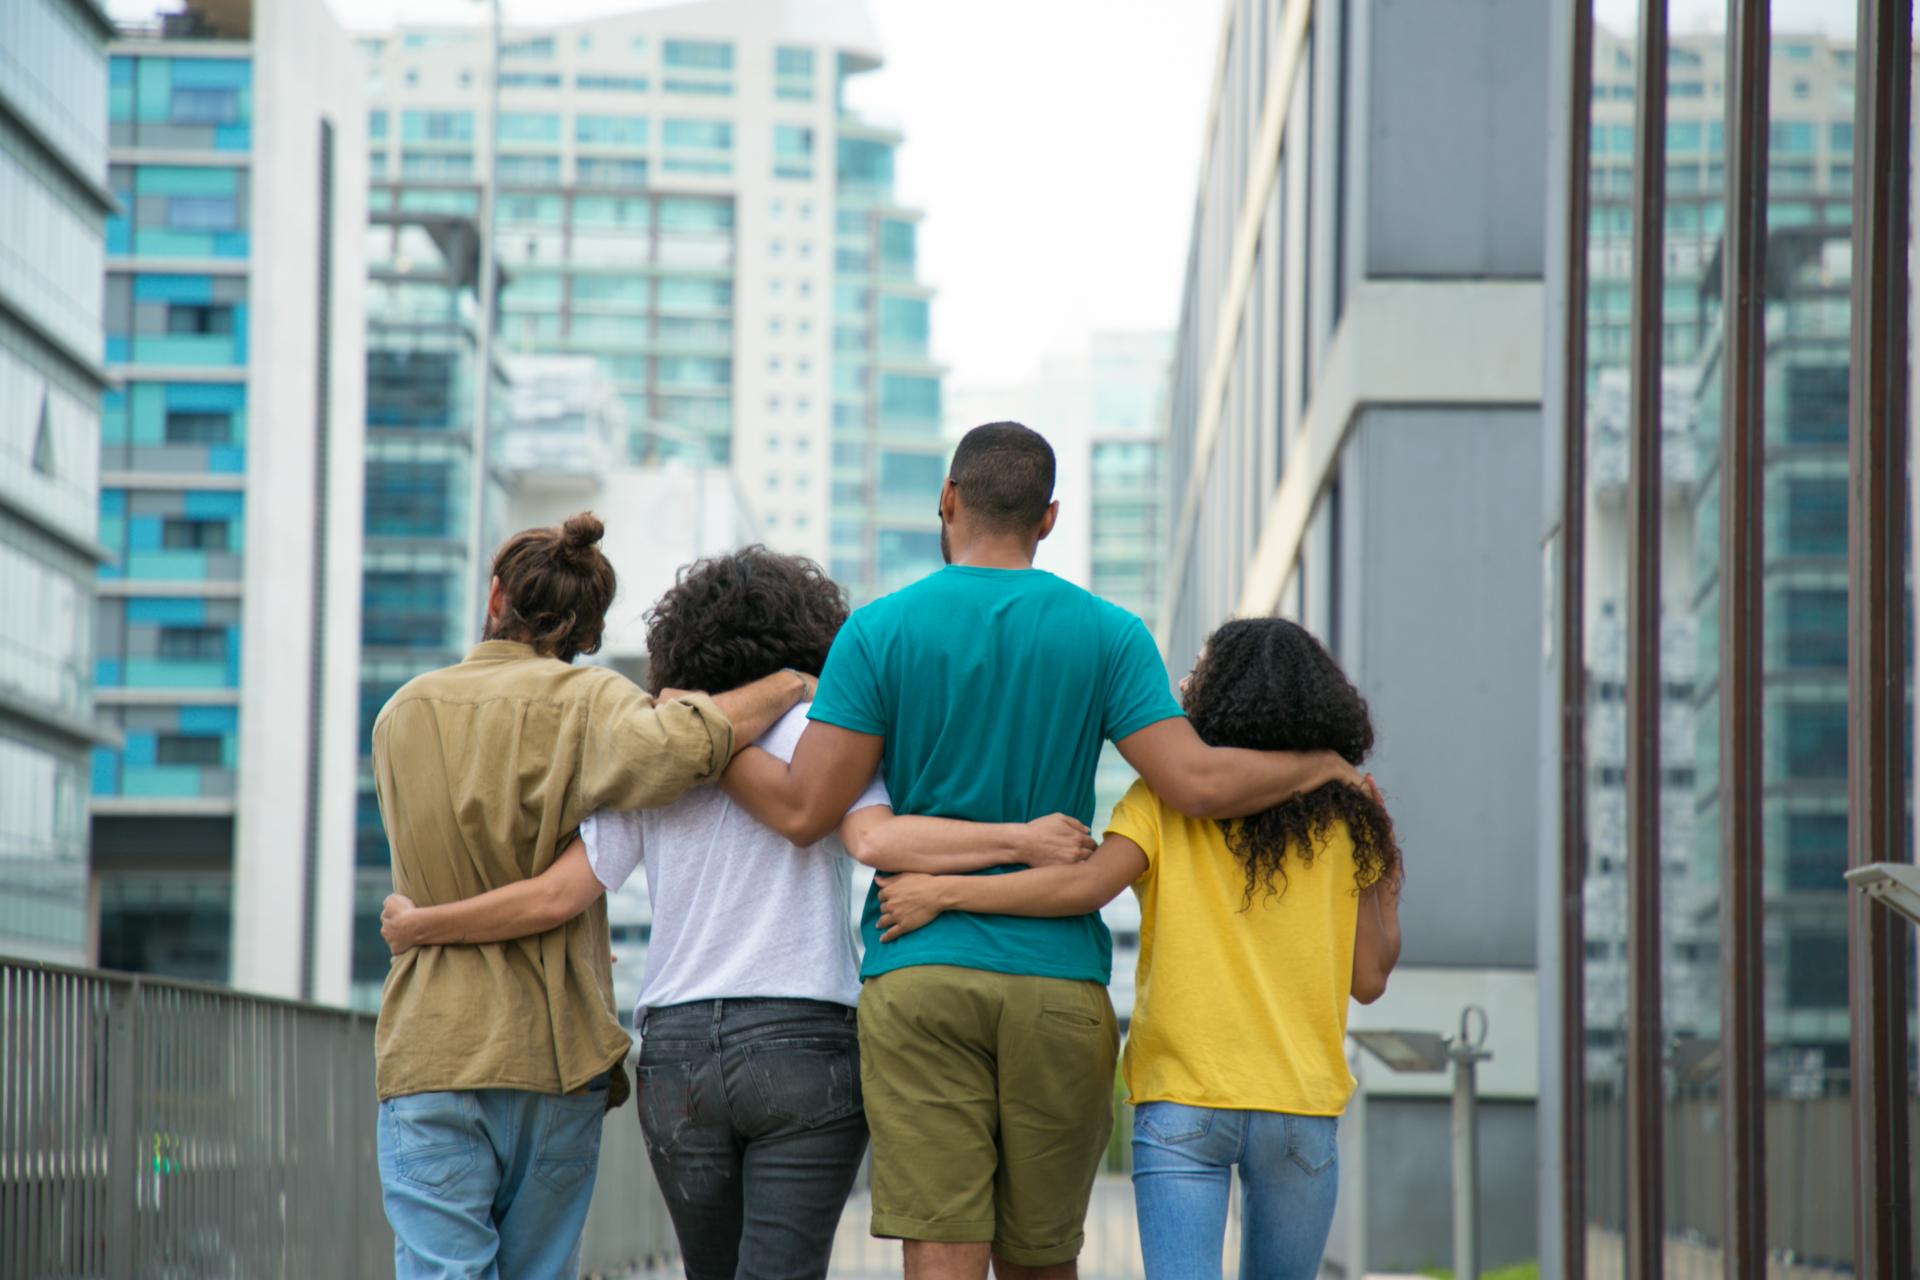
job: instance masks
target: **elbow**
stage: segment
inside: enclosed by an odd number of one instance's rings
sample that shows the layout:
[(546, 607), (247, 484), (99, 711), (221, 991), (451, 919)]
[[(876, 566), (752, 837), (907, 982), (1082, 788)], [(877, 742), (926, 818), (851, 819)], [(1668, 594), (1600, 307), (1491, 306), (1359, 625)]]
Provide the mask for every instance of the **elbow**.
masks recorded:
[(1352, 988), (1352, 998), (1358, 1003), (1364, 1005), (1372, 1005), (1385, 995), (1387, 987), (1387, 974), (1370, 972), (1365, 974), (1356, 974)]
[(543, 891), (535, 905), (532, 931), (542, 933), (558, 928), (578, 914), (579, 910), (557, 886), (544, 886)]
[[(814, 813), (804, 806), (784, 809), (769, 825), (784, 838), (798, 847), (807, 847), (822, 841), (836, 829), (836, 815)], [(870, 839), (857, 842), (870, 847)], [(866, 863), (866, 858), (859, 859)]]
[(876, 826), (861, 824), (851, 831), (843, 831), (843, 840), (847, 853), (857, 862), (867, 867), (879, 870), (882, 857)]
[(1184, 772), (1176, 781), (1172, 794), (1163, 797), (1178, 811), (1196, 819), (1209, 819), (1221, 817), (1228, 802), (1220, 780), (1214, 771), (1201, 767)]

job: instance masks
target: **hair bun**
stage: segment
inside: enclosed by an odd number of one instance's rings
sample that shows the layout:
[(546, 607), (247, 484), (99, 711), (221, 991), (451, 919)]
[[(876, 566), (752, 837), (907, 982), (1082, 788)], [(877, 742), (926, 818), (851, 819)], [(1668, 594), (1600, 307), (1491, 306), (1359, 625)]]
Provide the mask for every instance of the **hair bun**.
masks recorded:
[(604, 526), (601, 520), (591, 512), (580, 512), (567, 519), (562, 526), (561, 537), (563, 551), (570, 556), (592, 549), (604, 536)]

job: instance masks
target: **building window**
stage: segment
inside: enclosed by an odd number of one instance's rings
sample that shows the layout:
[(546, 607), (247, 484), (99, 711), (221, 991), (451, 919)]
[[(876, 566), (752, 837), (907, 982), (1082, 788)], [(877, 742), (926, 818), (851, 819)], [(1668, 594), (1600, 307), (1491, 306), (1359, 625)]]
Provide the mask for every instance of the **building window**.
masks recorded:
[(155, 739), (156, 763), (165, 766), (218, 767), (224, 763), (224, 737), (193, 734), (159, 734)]
[(575, 76), (575, 87), (580, 90), (612, 92), (643, 93), (647, 91), (649, 83), (645, 77), (582, 73)]
[(668, 39), (663, 45), (663, 61), (665, 66), (672, 68), (717, 71), (731, 71), (733, 67), (733, 45), (723, 42)]
[(174, 335), (224, 335), (233, 333), (234, 310), (232, 306), (172, 303), (166, 311), (167, 333)]
[(229, 544), (228, 525), (224, 520), (214, 520), (187, 518), (166, 518), (162, 527), (162, 546), (168, 550), (226, 550)]
[(669, 149), (697, 149), (719, 151), (731, 150), (733, 143), (732, 123), (724, 121), (669, 118), (664, 124), (664, 144)]
[(228, 655), (228, 637), (226, 629), (218, 627), (164, 626), (158, 629), (157, 654), (163, 660), (177, 662), (224, 662)]

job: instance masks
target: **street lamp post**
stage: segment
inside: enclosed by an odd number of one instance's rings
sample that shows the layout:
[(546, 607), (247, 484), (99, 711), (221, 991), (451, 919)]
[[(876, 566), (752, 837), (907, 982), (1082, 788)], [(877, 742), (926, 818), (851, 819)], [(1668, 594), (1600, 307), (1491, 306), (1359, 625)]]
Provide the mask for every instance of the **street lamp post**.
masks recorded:
[(499, 79), (502, 39), (501, 0), (490, 0), (490, 58), (487, 73), (487, 110), (485, 116), (485, 165), (479, 191), (478, 338), (478, 368), (470, 439), (471, 461), (467, 541), (471, 550), (466, 599), (466, 621), (470, 637), (476, 641), (484, 635), (487, 585), (490, 581), (485, 534), (485, 516), (493, 392), (493, 358), (497, 281), (494, 241), (495, 191), (497, 187)]
[(1396, 1072), (1439, 1072), (1451, 1065), (1453, 1072), (1452, 1103), (1452, 1152), (1454, 1280), (1476, 1280), (1481, 1273), (1478, 1240), (1478, 1203), (1477, 1064), (1493, 1056), (1484, 1047), (1488, 1031), (1487, 1014), (1475, 1005), (1462, 1010), (1458, 1035), (1451, 1038), (1432, 1032), (1401, 1030), (1350, 1030), (1349, 1037)]

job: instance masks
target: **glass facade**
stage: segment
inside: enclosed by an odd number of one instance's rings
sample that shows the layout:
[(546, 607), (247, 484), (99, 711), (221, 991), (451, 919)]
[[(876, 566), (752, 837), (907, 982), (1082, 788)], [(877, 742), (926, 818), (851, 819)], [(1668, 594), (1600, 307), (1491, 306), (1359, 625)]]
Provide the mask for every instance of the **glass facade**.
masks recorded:
[[(370, 758), (372, 721), (393, 692), (415, 675), (460, 661), (466, 639), (463, 622), (471, 557), (467, 546), (477, 345), (477, 229), (469, 222), (385, 212), (376, 215), (368, 234), (366, 442), (358, 781), (352, 999), (357, 1007), (376, 1008), (390, 958), (377, 930), (380, 907), (391, 883), (388, 848), (375, 797)], [(511, 305), (523, 297), (519, 284), (544, 277), (527, 276), (505, 295)], [(504, 381), (495, 386), (494, 405), (505, 405)], [(537, 287), (527, 292), (544, 302), (556, 302)]]
[[(892, 233), (894, 270), (879, 270), (888, 228), (913, 227), (891, 204), (888, 188), (848, 181), (843, 163), (835, 221), (834, 356), (832, 439), (834, 518), (830, 530), (830, 572), (847, 587), (857, 603), (905, 585), (941, 566), (937, 529), (928, 533), (930, 505), (944, 476), (947, 447), (940, 437), (943, 380), (929, 353), (929, 292), (916, 282), (912, 237)], [(866, 146), (886, 150), (885, 167), (890, 171), (892, 142), (867, 139)], [(851, 519), (863, 506), (870, 518), (864, 522)]]
[(7, 605), (0, 617), (0, 953), (67, 963), (88, 961), (88, 753), (103, 736), (95, 718), (93, 609), (103, 373), (98, 364), (103, 337), (100, 299), (109, 197), (101, 185), (106, 169), (107, 26), (97, 9), (74, 0), (17, 0), (0, 17), (0, 212), (0, 597)]
[[(1580, 892), (1580, 1008), (1569, 1011), (1568, 1105), (1576, 1106), (1585, 1195), (1565, 1226), (1569, 1266), (1596, 1277), (1643, 1274), (1656, 1258), (1671, 1276), (1746, 1274), (1792, 1265), (1818, 1275), (1895, 1273), (1882, 1233), (1854, 1230), (1861, 1185), (1845, 1165), (1871, 1168), (1870, 1146), (1892, 1126), (1862, 1120), (1860, 1093), (1892, 1087), (1895, 1107), (1913, 1107), (1912, 1080), (1855, 1057), (1861, 1031), (1901, 1010), (1866, 1005), (1848, 963), (1866, 936), (1850, 928), (1849, 821), (1881, 821), (1866, 809), (1891, 802), (1893, 830), (1905, 832), (1910, 771), (1881, 800), (1850, 804), (1851, 773), (1877, 767), (1850, 742), (1849, 660), (1875, 613), (1911, 618), (1910, 579), (1850, 575), (1851, 493), (1868, 493), (1848, 455), (1854, 361), (1876, 355), (1851, 306), (1871, 247), (1855, 240), (1855, 101), (1871, 92), (1848, 18), (1819, 35), (1778, 30), (1767, 43), (1728, 38), (1738, 5), (1667, 34), (1592, 24), (1585, 182), (1588, 286), (1568, 301), (1585, 316), (1584, 415), (1567, 439), (1584, 442), (1584, 493), (1572, 557), (1586, 583), (1567, 607), (1584, 655), (1580, 792), (1564, 802), (1584, 816), (1583, 846), (1564, 863)], [(1910, 744), (1912, 703), (1874, 708)], [(1911, 1193), (1879, 1184), (1896, 1216), (1911, 1219)], [(1896, 921), (1900, 967), (1911, 973), (1910, 929)], [(1871, 406), (1854, 404), (1853, 432), (1873, 431)], [(1874, 856), (1911, 860), (1904, 836)], [(1665, 47), (1665, 76), (1640, 65)], [(1664, 86), (1657, 103), (1641, 98), (1648, 81)], [(1764, 1163), (1738, 1156), (1763, 1140)], [(1739, 91), (1765, 77), (1765, 97)]]

